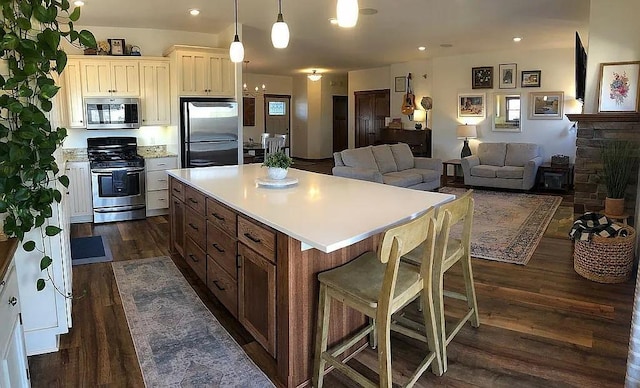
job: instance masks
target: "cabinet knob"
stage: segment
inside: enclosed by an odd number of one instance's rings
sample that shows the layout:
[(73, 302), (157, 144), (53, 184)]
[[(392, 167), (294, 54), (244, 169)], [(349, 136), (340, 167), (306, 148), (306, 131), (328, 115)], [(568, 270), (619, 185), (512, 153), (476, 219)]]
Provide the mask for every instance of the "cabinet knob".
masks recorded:
[(16, 305), (18, 301), (16, 297), (11, 297), (8, 301), (8, 302), (11, 306), (15, 306)]

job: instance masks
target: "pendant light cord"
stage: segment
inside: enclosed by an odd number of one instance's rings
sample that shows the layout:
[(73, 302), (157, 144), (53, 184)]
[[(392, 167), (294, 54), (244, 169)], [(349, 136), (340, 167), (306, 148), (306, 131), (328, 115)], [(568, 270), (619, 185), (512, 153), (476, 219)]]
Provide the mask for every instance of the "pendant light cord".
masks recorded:
[(278, 4), (279, 6), (278, 11), (279, 9), (279, 14), (282, 14), (282, 11), (281, 0), (278, 0)]
[(238, 1), (236, 0), (234, 0), (235, 10), (235, 33), (236, 37), (238, 34), (238, 28), (237, 30), (238, 22)]

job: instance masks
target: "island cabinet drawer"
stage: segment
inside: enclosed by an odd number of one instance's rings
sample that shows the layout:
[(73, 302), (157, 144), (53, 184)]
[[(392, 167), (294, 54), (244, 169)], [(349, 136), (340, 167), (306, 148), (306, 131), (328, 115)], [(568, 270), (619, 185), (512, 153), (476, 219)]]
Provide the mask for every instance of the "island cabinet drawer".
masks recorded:
[(210, 198), (206, 198), (207, 218), (217, 226), (232, 236), (236, 236), (237, 224), (236, 213), (232, 210), (224, 205)]
[(238, 240), (242, 242), (247, 246), (251, 248), (263, 256), (270, 261), (275, 264), (276, 260), (275, 250), (276, 240), (276, 232), (266, 226), (257, 224), (257, 223), (242, 216), (238, 216)]
[(186, 186), (184, 192), (185, 190), (185, 202), (188, 206), (197, 211), (197, 213), (203, 216), (205, 215), (206, 208), (205, 195), (190, 186)]
[(206, 254), (191, 238), (187, 237), (185, 251), (186, 251), (185, 260), (190, 266), (201, 280), (205, 283), (207, 282), (206, 275), (207, 275), (206, 266), (206, 261), (207, 259)]
[(206, 223), (205, 219), (203, 215), (199, 214), (194, 210), (186, 206), (185, 231), (186, 235), (192, 239), (200, 248), (204, 249), (206, 246)]
[(174, 178), (170, 178), (171, 195), (177, 197), (179, 200), (184, 201), (184, 186), (181, 182)]
[(238, 292), (236, 279), (232, 277), (218, 265), (218, 263), (210, 257), (208, 257), (207, 268), (207, 286), (224, 306), (231, 312), (234, 317), (238, 317), (237, 311), (238, 305)]
[(235, 280), (237, 277), (237, 264), (236, 260), (237, 252), (237, 242), (235, 237), (231, 237), (209, 221), (207, 221), (207, 254)]

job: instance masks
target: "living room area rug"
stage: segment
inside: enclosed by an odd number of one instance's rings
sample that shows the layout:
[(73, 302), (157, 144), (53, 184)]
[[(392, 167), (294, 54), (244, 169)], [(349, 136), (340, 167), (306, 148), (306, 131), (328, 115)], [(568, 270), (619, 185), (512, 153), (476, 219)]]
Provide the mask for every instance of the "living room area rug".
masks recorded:
[(146, 387), (273, 387), (272, 383), (204, 305), (170, 258), (166, 257), (158, 257), (138, 260), (113, 262), (112, 267)]
[[(539, 195), (520, 193), (478, 190), (474, 190), (474, 214), (472, 230), (471, 249), (472, 257), (523, 265), (529, 261), (562, 200), (560, 196)], [(460, 195), (467, 191), (463, 188), (443, 187), (440, 192)], [(453, 234), (461, 234), (454, 230)]]

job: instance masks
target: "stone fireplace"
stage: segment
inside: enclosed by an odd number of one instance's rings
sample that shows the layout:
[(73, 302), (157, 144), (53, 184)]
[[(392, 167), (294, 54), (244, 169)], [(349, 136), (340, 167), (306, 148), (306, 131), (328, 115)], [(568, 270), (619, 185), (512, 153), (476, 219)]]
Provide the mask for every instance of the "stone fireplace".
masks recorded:
[[(610, 140), (622, 140), (635, 143), (640, 151), (640, 114), (622, 114), (603, 113), (599, 114), (568, 114), (567, 117), (572, 121), (577, 122), (576, 154), (574, 176), (574, 187), (575, 191), (574, 204), (574, 213), (582, 213), (589, 211), (601, 212), (604, 208), (604, 200), (606, 196), (606, 189), (601, 176), (603, 167), (600, 152), (601, 146)], [(636, 224), (637, 215), (635, 213), (639, 187), (637, 167), (633, 174), (625, 196), (625, 213), (630, 214), (630, 224)]]

